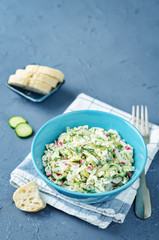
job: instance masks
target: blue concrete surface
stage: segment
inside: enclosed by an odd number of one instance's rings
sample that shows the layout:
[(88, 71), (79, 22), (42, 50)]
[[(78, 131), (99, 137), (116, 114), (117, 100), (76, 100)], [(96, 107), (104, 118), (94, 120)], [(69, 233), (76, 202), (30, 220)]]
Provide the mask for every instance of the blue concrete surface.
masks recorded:
[[(38, 239), (70, 239), (115, 240), (150, 239), (155, 240), (159, 237), (159, 153), (157, 154), (147, 175), (147, 183), (150, 190), (152, 202), (152, 216), (147, 220), (143, 221), (137, 218), (134, 213), (134, 204), (131, 208), (123, 224), (111, 224), (106, 230), (102, 230), (76, 218), (68, 215), (49, 206), (43, 211), (33, 214), (25, 213), (18, 210), (13, 203), (12, 196), (15, 189), (9, 184), (9, 174), (24, 158), (30, 150), (33, 137), (26, 139), (19, 139), (8, 125), (8, 118), (14, 115), (24, 116), (29, 122), (36, 133), (41, 126), (49, 119), (62, 113), (78, 94), (83, 92), (130, 113), (132, 104), (148, 104), (150, 122), (159, 124), (159, 4), (158, 0), (149, 0), (123, 0), (119, 1), (111, 0), (85, 0), (77, 1), (69, 0), (49, 1), (37, 0), (33, 1), (1, 0), (0, 5), (0, 109), (0, 139), (1, 143), (0, 172), (0, 239), (18, 240), (22, 238), (27, 240)], [(5, 85), (9, 75), (19, 68), (23, 67), (30, 63), (35, 63), (60, 68), (65, 74), (66, 84), (56, 93), (42, 103), (34, 103), (9, 90)]]

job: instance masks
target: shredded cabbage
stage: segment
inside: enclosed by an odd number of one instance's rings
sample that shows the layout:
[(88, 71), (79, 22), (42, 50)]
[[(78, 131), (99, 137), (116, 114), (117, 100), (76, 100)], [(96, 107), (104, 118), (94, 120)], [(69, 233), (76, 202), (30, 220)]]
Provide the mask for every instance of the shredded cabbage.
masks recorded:
[(78, 192), (87, 193), (97, 193), (106, 192), (117, 188), (127, 183), (132, 172), (135, 171), (133, 155), (133, 148), (122, 139), (121, 138), (117, 131), (111, 129), (107, 131), (102, 128), (93, 127), (89, 129), (87, 125), (83, 126), (75, 127), (71, 130), (68, 126), (66, 131), (59, 136), (58, 140), (50, 144), (46, 144), (46, 149), (42, 158), (44, 169), (45, 167), (46, 176), (54, 183), (66, 189)]

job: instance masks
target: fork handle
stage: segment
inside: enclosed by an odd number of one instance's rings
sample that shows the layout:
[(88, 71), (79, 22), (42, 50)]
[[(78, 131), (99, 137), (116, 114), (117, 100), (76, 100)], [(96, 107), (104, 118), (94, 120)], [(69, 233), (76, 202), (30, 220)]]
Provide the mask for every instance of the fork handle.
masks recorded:
[(145, 170), (144, 169), (140, 177), (140, 186), (137, 192), (135, 206), (135, 211), (136, 215), (140, 218), (145, 219), (151, 216), (151, 207), (150, 194), (148, 189), (146, 185), (145, 172)]

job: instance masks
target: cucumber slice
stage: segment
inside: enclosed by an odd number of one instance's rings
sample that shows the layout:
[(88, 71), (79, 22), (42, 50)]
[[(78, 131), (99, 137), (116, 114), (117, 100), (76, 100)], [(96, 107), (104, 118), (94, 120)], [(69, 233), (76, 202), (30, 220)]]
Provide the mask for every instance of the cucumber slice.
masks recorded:
[(14, 116), (10, 118), (9, 118), (8, 122), (11, 127), (14, 128), (20, 123), (26, 123), (26, 119), (22, 118), (24, 117), (18, 116)]
[(20, 123), (16, 126), (15, 131), (18, 137), (25, 138), (25, 137), (29, 137), (33, 132), (33, 131), (30, 125), (26, 123)]

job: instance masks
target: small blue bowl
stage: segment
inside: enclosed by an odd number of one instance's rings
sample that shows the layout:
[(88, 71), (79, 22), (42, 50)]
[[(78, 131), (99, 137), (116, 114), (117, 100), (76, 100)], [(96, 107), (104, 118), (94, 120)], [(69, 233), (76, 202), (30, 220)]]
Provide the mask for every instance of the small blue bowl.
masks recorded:
[[(142, 172), (145, 166), (147, 158), (147, 150), (145, 142), (143, 138), (137, 129), (131, 124), (127, 121), (119, 117), (112, 114), (100, 111), (88, 110), (84, 110), (80, 111), (76, 111), (60, 115), (52, 119), (42, 126), (34, 138), (31, 149), (32, 155), (32, 159), (36, 170), (42, 178), (48, 185), (50, 187), (66, 197), (73, 199), (71, 200), (79, 201), (85, 203), (91, 203), (102, 202), (110, 199), (114, 197), (133, 184)], [(113, 129), (117, 131), (126, 142), (130, 144), (134, 149), (134, 159), (135, 171), (129, 182), (122, 186), (114, 190), (108, 192), (100, 193), (93, 193), (91, 194), (87, 193), (83, 193), (67, 190), (57, 185), (52, 182), (46, 177), (44, 169), (42, 163), (42, 158), (45, 148), (45, 144), (54, 142), (62, 132), (66, 131), (66, 126), (71, 128), (80, 126), (82, 125), (88, 125), (89, 128), (94, 127), (99, 127), (108, 129)]]
[(13, 91), (32, 101), (35, 102), (41, 102), (43, 101), (50, 96), (60, 89), (61, 87), (65, 82), (65, 81), (64, 79), (62, 83), (58, 83), (56, 87), (57, 88), (51, 89), (53, 90), (49, 93), (45, 95), (36, 93), (25, 89), (14, 86), (9, 85), (7, 81), (6, 86), (12, 90)]

